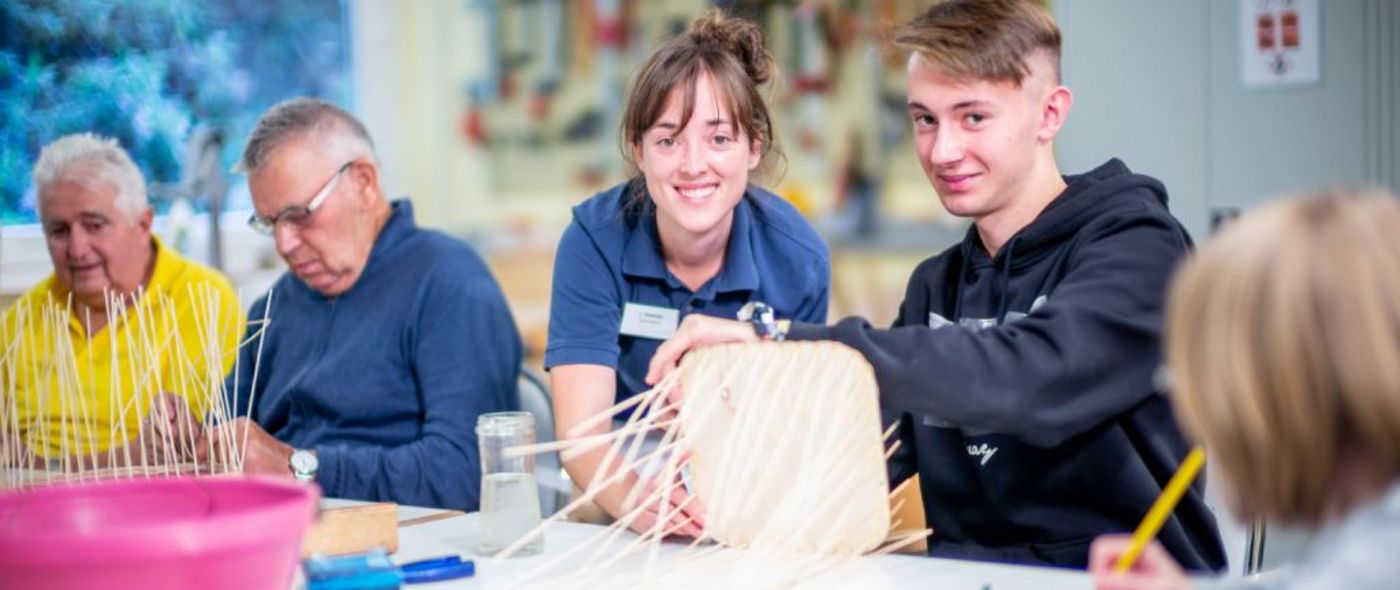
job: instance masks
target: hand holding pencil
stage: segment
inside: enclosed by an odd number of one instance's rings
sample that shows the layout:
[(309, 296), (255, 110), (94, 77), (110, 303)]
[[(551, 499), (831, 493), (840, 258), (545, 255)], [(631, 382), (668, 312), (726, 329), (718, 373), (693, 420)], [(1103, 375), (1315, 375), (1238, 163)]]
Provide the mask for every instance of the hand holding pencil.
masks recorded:
[(1204, 451), (1197, 446), (1187, 456), (1131, 537), (1123, 535), (1106, 535), (1095, 540), (1090, 553), (1089, 571), (1094, 575), (1097, 588), (1101, 590), (1161, 590), (1190, 588), (1190, 581), (1181, 568), (1160, 544), (1152, 540), (1168, 518), (1204, 463)]
[(1147, 545), (1127, 572), (1118, 572), (1114, 564), (1133, 546), (1130, 535), (1103, 535), (1096, 539), (1090, 549), (1089, 571), (1093, 576), (1097, 590), (1188, 590), (1191, 586), (1190, 579), (1160, 543), (1155, 541)]

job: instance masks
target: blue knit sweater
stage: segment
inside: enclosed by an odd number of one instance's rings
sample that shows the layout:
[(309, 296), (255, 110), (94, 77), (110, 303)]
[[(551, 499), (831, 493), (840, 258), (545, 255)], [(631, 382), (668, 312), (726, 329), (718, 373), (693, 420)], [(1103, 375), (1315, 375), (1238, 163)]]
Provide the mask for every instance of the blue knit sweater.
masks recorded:
[(233, 408), (243, 415), (251, 394), (256, 396), (251, 418), (276, 438), (296, 448), (315, 448), (320, 464), (316, 479), (327, 496), (476, 511), (479, 503), (480, 469), (474, 426), (479, 413), (517, 409), (516, 386), (522, 348), (507, 303), (486, 265), (469, 246), (439, 233), (417, 228), (408, 201), (395, 201), (391, 217), (377, 239), (361, 277), (349, 291), (335, 298), (322, 297), (287, 272), (250, 309), (249, 335), (255, 335), (270, 300), (272, 305), (254, 385), (254, 362), (260, 343), (255, 337), (244, 346), (228, 387)]

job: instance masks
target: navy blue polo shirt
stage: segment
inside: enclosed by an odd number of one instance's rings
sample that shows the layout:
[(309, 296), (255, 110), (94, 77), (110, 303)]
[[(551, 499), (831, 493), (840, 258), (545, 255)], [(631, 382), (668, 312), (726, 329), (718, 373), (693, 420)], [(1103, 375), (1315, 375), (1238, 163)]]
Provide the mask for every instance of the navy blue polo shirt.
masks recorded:
[(593, 196), (573, 209), (573, 221), (565, 231), (556, 254), (545, 368), (573, 364), (601, 365), (617, 370), (617, 401), (649, 389), (644, 380), (651, 359), (662, 339), (622, 333), (624, 310), (629, 304), (676, 311), (680, 319), (694, 312), (729, 319), (748, 301), (762, 301), (774, 307), (780, 319), (825, 324), (829, 297), (830, 259), (825, 243), (788, 201), (751, 185), (735, 209), (725, 260), (717, 275), (693, 292), (667, 270), (663, 256), (653, 207), (648, 199), (644, 207), (624, 208), (631, 184), (625, 183)]

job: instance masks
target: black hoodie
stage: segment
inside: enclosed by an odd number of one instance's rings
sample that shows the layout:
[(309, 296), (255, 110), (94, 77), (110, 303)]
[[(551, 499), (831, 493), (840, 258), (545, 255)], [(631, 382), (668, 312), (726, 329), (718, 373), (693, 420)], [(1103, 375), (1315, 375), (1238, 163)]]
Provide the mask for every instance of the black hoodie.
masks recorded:
[[(837, 340), (861, 351), (874, 367), (887, 419), (902, 421), (903, 452), (892, 462), (894, 482), (918, 470), (931, 537), (930, 555), (998, 561), (1085, 567), (1091, 539), (1102, 533), (1132, 531), (1190, 449), (1174, 422), (1168, 399), (1153, 389), (1153, 376), (1160, 364), (1160, 341), (1166, 287), (1174, 267), (1192, 246), (1189, 236), (1167, 210), (1164, 185), (1150, 177), (1134, 174), (1116, 158), (1085, 175), (1065, 177), (1068, 186), (1033, 222), (1015, 234), (992, 259), (973, 226), (961, 244), (921, 263), (913, 273), (893, 329), (877, 329), (854, 317), (830, 327), (794, 323), (789, 338)], [(1214, 517), (1203, 502), (1204, 483), (1198, 479), (1157, 537), (1187, 570), (1221, 570), (1226, 563)]]

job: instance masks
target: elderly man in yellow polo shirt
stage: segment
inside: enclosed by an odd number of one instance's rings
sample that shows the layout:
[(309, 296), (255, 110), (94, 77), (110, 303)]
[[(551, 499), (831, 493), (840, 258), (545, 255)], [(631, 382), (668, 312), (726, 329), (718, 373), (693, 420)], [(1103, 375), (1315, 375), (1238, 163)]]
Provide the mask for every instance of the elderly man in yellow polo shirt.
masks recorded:
[(233, 363), (243, 325), (238, 300), (227, 279), (215, 271), (183, 258), (150, 233), (153, 217), (142, 173), (116, 141), (85, 133), (61, 137), (43, 149), (33, 172), (39, 215), (55, 272), (23, 295), (5, 314), (0, 329), (0, 399), (11, 456), (28, 456), (32, 465), (69, 468), (77, 460), (90, 467), (153, 462), (150, 454), (142, 455), (137, 442), (170, 426), (149, 409), (180, 406), (171, 396), (182, 398), (199, 417)]

